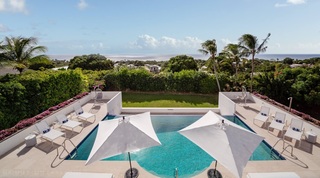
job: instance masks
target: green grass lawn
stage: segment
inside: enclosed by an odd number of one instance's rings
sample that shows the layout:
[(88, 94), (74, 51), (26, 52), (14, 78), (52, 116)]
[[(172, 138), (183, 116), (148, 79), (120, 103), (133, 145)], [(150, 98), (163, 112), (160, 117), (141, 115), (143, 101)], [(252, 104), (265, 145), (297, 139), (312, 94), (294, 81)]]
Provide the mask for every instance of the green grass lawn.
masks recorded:
[(183, 94), (161, 93), (144, 93), (126, 92), (122, 92), (122, 103), (123, 107), (218, 107), (218, 94), (212, 95)]

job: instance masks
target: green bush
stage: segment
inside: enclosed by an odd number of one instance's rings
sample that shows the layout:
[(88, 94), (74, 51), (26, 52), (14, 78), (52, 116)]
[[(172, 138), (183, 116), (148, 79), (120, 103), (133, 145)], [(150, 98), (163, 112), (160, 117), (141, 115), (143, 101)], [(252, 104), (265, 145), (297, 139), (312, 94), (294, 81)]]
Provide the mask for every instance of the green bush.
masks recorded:
[(8, 128), (13, 126), (20, 120), (34, 116), (52, 106), (69, 99), (78, 94), (88, 89), (86, 77), (82, 74), (81, 70), (69, 70), (67, 71), (29, 71), (21, 75), (11, 76), (7, 75), (0, 78), (0, 124), (1, 122), (0, 129)]

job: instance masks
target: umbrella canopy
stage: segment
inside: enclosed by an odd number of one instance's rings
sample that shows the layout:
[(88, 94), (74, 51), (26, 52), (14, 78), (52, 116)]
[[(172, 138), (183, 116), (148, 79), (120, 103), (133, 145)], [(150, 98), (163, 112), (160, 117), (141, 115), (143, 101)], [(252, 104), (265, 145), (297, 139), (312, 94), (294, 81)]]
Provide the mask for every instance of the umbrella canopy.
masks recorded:
[(99, 124), (97, 135), (94, 144), (87, 161), (86, 165), (99, 160), (127, 152), (137, 151), (141, 149), (159, 145), (161, 144), (154, 130), (153, 126), (151, 122), (150, 111), (145, 113), (139, 114), (111, 120), (101, 121)]
[(256, 148), (264, 138), (241, 127), (227, 120), (211, 111), (209, 111), (206, 114), (194, 123), (187, 127), (179, 131), (182, 135), (186, 137), (197, 145), (218, 161), (221, 164), (237, 177), (241, 178), (243, 170), (246, 165), (252, 154)]

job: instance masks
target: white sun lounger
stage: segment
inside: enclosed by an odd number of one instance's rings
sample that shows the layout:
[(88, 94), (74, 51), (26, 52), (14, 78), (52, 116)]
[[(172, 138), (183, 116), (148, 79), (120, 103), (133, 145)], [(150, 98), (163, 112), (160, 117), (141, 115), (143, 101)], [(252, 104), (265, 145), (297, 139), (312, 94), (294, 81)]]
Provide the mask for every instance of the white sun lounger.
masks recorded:
[(262, 121), (264, 125), (269, 118), (269, 116), (270, 108), (265, 106), (261, 106), (260, 112), (257, 114), (253, 120), (253, 122), (256, 120)]
[(39, 132), (40, 137), (46, 140), (51, 141), (51, 145), (53, 146), (53, 141), (58, 138), (64, 136), (66, 139), (66, 137), (65, 133), (62, 132), (49, 127), (49, 126), (46, 121), (44, 121), (44, 120), (40, 122), (35, 125)]
[(107, 173), (96, 173), (80, 172), (66, 172), (62, 178), (114, 178), (113, 174)]
[(79, 126), (82, 125), (82, 129), (83, 127), (83, 123), (76, 121), (71, 120), (66, 117), (65, 115), (61, 114), (57, 115), (56, 117), (60, 126), (64, 128), (71, 129), (73, 133), (74, 129), (75, 128)]
[(286, 115), (285, 113), (277, 112), (276, 111), (274, 119), (271, 122), (271, 123), (268, 128), (268, 131), (270, 131), (270, 128), (276, 129), (280, 131), (281, 132), (282, 132), (284, 128), (286, 123), (284, 122), (286, 122), (285, 117), (286, 119)]
[(80, 104), (76, 103), (74, 107), (74, 109), (76, 116), (80, 119), (87, 121), (91, 118), (93, 117), (94, 119), (93, 123), (96, 119), (96, 118), (95, 114), (90, 113), (88, 112), (84, 112)]
[(303, 127), (302, 129), (303, 123), (303, 121), (299, 119), (293, 118), (292, 117), (290, 125), (287, 130), (283, 137), (284, 140), (285, 137), (289, 137), (298, 141), (299, 141), (299, 147), (301, 144), (301, 139), (303, 132)]
[(294, 172), (271, 172), (269, 173), (249, 173), (247, 174), (247, 178), (299, 178), (301, 177)]

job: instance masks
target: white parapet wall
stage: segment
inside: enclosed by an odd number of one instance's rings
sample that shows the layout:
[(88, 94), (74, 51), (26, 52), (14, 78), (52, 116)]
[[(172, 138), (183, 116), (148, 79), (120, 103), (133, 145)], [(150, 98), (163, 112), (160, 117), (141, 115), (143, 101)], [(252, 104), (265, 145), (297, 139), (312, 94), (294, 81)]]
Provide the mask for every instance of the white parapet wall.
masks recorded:
[(122, 93), (120, 92), (108, 92), (108, 96), (111, 98), (107, 103), (107, 110), (110, 115), (120, 115), (122, 108)]
[(286, 115), (287, 124), (290, 124), (293, 117), (294, 118), (295, 118), (303, 120), (303, 127), (305, 131), (305, 132), (313, 130), (311, 131), (313, 132), (319, 136), (320, 136), (320, 130), (319, 126), (317, 126), (306, 121), (302, 118), (289, 112), (288, 111), (283, 109), (268, 102), (255, 96), (252, 96), (253, 101), (258, 105), (261, 106), (265, 106), (270, 108), (270, 114), (273, 115), (278, 111), (279, 112), (285, 113)]
[(183, 115), (184, 114), (196, 114), (196, 115), (200, 114), (204, 114), (208, 112), (210, 110), (214, 112), (219, 113), (220, 112), (219, 108), (134, 108), (124, 107), (126, 108), (122, 108), (122, 110), (121, 114), (134, 114), (146, 112), (150, 112), (152, 114), (169, 114), (167, 115), (179, 114)]
[[(24, 143), (26, 137), (30, 134), (34, 134), (37, 130), (35, 126), (36, 125), (33, 125), (29, 127), (19, 131), (8, 138), (0, 142), (0, 156), (4, 155), (5, 154), (14, 148), (23, 143)], [(43, 119), (50, 125), (56, 122), (56, 115), (60, 114), (64, 114), (67, 115), (73, 112), (74, 112), (74, 107), (77, 103), (81, 105), (81, 106), (87, 103), (95, 97), (95, 94), (96, 93), (92, 92), (87, 95), (78, 100), (77, 100), (62, 108), (54, 112), (48, 116)], [(121, 92), (103, 92), (103, 99), (107, 99), (113, 102), (112, 98), (117, 97), (116, 101), (114, 101), (115, 105), (119, 106), (119, 101), (121, 105)], [(121, 111), (121, 106), (120, 109)]]
[(236, 111), (236, 104), (229, 98), (236, 98), (237, 95), (235, 93), (231, 92), (219, 92), (219, 100), (218, 100), (220, 112), (221, 115), (234, 115)]

